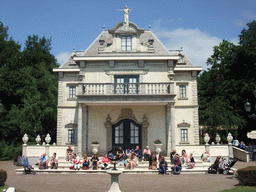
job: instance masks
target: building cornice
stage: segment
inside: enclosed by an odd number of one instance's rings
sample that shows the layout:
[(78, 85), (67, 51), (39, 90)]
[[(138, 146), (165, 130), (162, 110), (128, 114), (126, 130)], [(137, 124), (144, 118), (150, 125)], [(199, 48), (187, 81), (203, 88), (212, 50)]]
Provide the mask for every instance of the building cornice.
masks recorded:
[(54, 67), (53, 72), (72, 72), (79, 73), (80, 71), (80, 69), (65, 69), (59, 68), (55, 68)]
[(98, 57), (74, 57), (74, 60), (77, 61), (84, 61), (82, 60), (89, 61), (101, 61), (118, 60), (179, 60), (179, 56), (100, 56)]

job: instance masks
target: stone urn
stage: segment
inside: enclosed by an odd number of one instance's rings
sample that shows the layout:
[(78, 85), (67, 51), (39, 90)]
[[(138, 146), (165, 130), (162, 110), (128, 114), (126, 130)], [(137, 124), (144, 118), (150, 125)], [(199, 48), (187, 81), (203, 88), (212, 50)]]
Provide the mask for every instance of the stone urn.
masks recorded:
[(91, 144), (93, 154), (97, 154), (99, 149), (100, 144)]
[(25, 133), (22, 139), (22, 141), (25, 143), (23, 145), (27, 145), (26, 142), (27, 143), (29, 139), (26, 133)]
[(51, 138), (49, 134), (47, 134), (45, 138), (45, 142), (48, 143), (45, 145), (49, 145), (49, 144), (51, 140)]
[(233, 141), (233, 137), (231, 133), (229, 133), (227, 137), (228, 143), (228, 145), (232, 145), (231, 141), (232, 142)]
[(157, 154), (156, 156), (158, 160), (158, 158), (160, 153), (161, 153), (163, 144), (161, 143), (159, 144), (154, 144), (155, 150)]
[(219, 145), (220, 145), (221, 138), (220, 138), (219, 134), (217, 134), (215, 140), (218, 146)]
[(206, 144), (204, 145), (209, 145), (210, 138), (208, 133), (206, 133), (204, 139), (204, 140)]
[(35, 140), (36, 140), (37, 144), (38, 146), (41, 141), (41, 139), (39, 135), (38, 135)]

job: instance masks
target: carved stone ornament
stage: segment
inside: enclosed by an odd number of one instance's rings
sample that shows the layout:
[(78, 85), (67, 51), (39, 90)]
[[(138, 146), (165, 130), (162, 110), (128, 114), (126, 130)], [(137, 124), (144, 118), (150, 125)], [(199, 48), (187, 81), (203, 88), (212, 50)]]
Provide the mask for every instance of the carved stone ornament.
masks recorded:
[(148, 128), (149, 126), (148, 117), (147, 119), (146, 115), (145, 113), (142, 119), (143, 120), (142, 125), (143, 128)]
[(231, 141), (232, 142), (233, 141), (233, 137), (231, 133), (229, 133), (227, 137), (228, 143), (230, 145), (232, 145)]
[(117, 122), (123, 119), (127, 119), (126, 118), (134, 120), (136, 122), (138, 122), (134, 114), (133, 113), (132, 109), (124, 109), (120, 112), (122, 113), (120, 114), (118, 119)]
[(208, 142), (210, 141), (210, 137), (209, 137), (208, 133), (206, 133), (204, 139), (204, 140), (207, 146), (208, 145), (210, 144)]
[(219, 145), (220, 145), (221, 138), (220, 138), (219, 134), (217, 134), (215, 140), (218, 146)]
[(27, 143), (29, 139), (26, 133), (25, 133), (22, 139), (22, 140), (24, 143), (24, 145), (28, 145), (25, 143)]
[(39, 134), (36, 138), (36, 139), (37, 144), (38, 146), (41, 141), (40, 135)]
[(110, 115), (109, 113), (106, 119), (105, 126), (107, 128), (112, 128), (112, 125), (111, 120), (112, 120), (110, 116)]
[(47, 134), (45, 138), (45, 140), (47, 144), (48, 146), (51, 140), (51, 138), (49, 134)]

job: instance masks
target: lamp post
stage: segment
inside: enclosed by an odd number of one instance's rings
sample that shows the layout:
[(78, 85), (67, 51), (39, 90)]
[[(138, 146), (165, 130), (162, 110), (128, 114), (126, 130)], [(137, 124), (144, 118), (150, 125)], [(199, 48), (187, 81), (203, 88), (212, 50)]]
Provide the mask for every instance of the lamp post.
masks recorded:
[[(251, 103), (249, 103), (248, 98), (246, 102), (244, 105), (246, 112), (250, 113), (251, 111)], [(256, 115), (253, 113), (252, 115), (248, 115), (249, 119), (250, 118), (256, 119)], [(254, 93), (255, 99), (256, 97), (256, 91), (255, 89)], [(255, 106), (255, 111), (256, 109), (256, 104)]]
[(36, 142), (36, 138), (37, 128), (38, 127), (34, 126), (34, 138)]

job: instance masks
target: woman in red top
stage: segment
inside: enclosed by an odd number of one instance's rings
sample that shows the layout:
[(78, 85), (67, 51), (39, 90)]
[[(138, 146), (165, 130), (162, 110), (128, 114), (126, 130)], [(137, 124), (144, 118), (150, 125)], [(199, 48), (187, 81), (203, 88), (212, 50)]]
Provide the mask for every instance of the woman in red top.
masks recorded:
[(103, 158), (102, 156), (102, 161), (101, 165), (100, 165), (102, 169), (106, 169), (110, 168), (111, 165), (109, 159), (108, 160), (108, 156), (106, 153)]
[(176, 155), (175, 158), (173, 165), (171, 168), (172, 169), (174, 174), (180, 174), (181, 168), (182, 170), (181, 163), (181, 162), (178, 155)]

